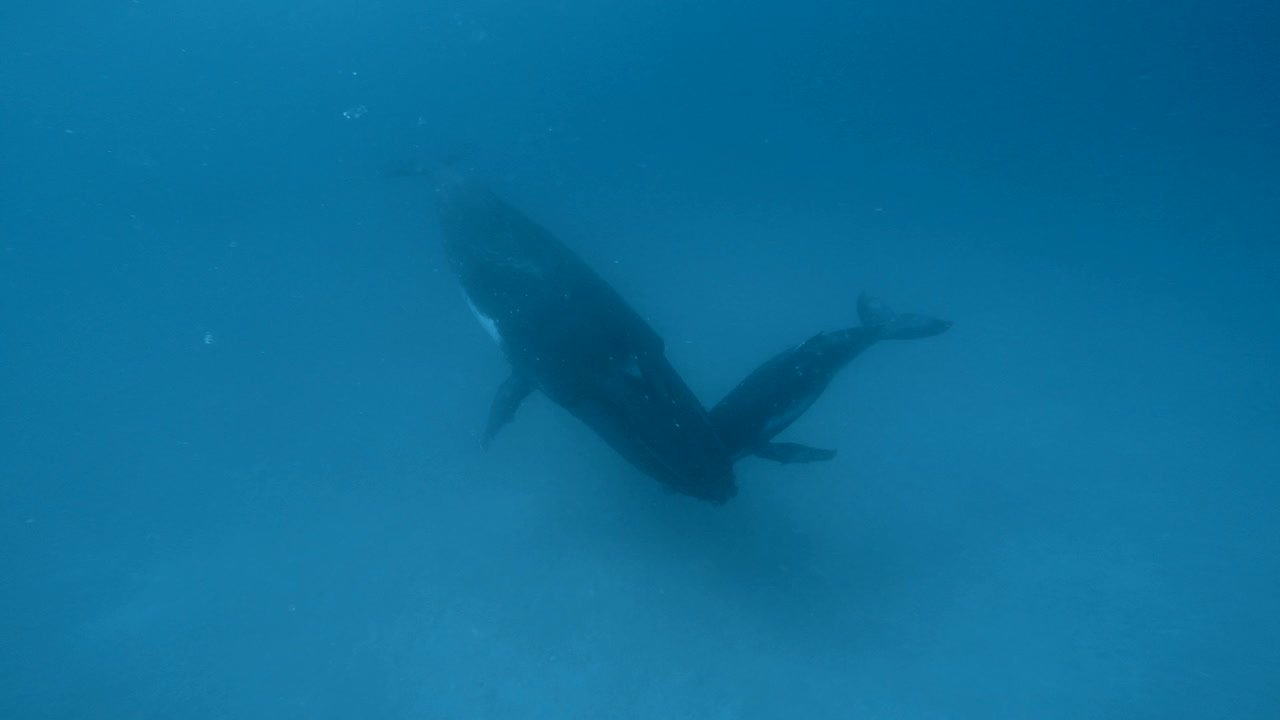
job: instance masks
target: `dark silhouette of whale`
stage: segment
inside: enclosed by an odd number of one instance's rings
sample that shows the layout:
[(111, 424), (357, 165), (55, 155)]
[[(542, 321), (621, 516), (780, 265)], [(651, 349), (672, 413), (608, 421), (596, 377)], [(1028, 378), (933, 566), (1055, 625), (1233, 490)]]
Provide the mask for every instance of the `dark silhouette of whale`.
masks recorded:
[(632, 464), (674, 491), (719, 504), (736, 494), (731, 461), (704, 408), (665, 357), (663, 340), (600, 276), (549, 232), (482, 185), (456, 176), (440, 174), (436, 177), (435, 206), (450, 264), (460, 281), (472, 310), (501, 347), (513, 370), (494, 399), (481, 443), (487, 445), (535, 388), (586, 424)]
[(773, 438), (807, 411), (826, 389), (834, 377), (858, 355), (881, 340), (924, 338), (940, 334), (950, 328), (951, 322), (921, 315), (897, 314), (881, 303), (863, 294), (857, 303), (861, 326), (830, 333), (819, 333), (803, 343), (772, 358), (752, 372), (710, 410), (711, 421), (734, 462), (750, 454), (784, 463), (824, 461), (835, 457), (836, 451), (789, 443), (772, 442)]

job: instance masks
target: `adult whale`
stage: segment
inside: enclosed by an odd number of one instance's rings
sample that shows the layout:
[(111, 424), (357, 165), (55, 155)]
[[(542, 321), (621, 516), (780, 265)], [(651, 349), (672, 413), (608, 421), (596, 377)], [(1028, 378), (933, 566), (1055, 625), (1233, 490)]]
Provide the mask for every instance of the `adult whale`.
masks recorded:
[(819, 333), (801, 344), (770, 359), (751, 373), (710, 410), (711, 421), (734, 462), (750, 454), (784, 463), (830, 460), (837, 452), (798, 444), (772, 442), (773, 438), (807, 411), (826, 389), (836, 374), (866, 349), (882, 340), (924, 338), (940, 334), (950, 327), (950, 322), (922, 315), (897, 314), (882, 303), (863, 294), (858, 300), (858, 312), (862, 326), (829, 333)]
[(549, 232), (487, 188), (474, 181), (450, 174), (436, 177), (435, 205), (450, 265), (459, 278), (473, 312), (498, 343), (513, 369), (494, 397), (482, 443), (486, 445), (513, 416), (523, 400), (536, 388), (589, 426), (627, 460), (674, 491), (719, 504), (736, 493), (731, 461), (705, 410), (665, 357), (663, 340), (600, 276)]

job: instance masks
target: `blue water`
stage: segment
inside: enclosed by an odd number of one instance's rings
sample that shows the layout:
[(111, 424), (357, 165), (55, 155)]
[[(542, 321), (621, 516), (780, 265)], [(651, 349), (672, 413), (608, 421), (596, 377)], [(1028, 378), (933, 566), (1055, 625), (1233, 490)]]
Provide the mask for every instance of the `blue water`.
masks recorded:
[[(351, 2), (72, 0), (0, 7), (0, 718), (1280, 718), (1280, 64), (1280, 6), (1273, 2), (655, 2)], [(422, 180), (387, 180), (396, 163), (453, 154), (587, 258), (665, 336), (670, 359), (707, 404), (767, 357), (817, 332), (853, 325), (858, 292), (955, 321), (945, 336), (872, 348), (781, 439), (840, 449), (826, 465), (738, 464), (740, 496), (722, 509), (664, 492), (546, 398), (533, 397), (487, 453), (476, 442), (506, 363), (474, 320), (445, 264)]]

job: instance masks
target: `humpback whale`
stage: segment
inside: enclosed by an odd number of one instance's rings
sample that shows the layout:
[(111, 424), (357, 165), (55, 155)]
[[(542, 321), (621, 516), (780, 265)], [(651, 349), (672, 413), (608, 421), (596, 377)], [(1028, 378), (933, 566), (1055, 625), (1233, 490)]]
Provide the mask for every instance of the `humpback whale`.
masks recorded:
[(834, 450), (815, 448), (793, 443), (772, 442), (773, 438), (807, 411), (826, 389), (834, 377), (858, 355), (881, 340), (924, 338), (940, 334), (950, 328), (951, 322), (920, 315), (895, 313), (882, 303), (863, 294), (858, 301), (858, 312), (862, 325), (835, 332), (817, 334), (799, 345), (775, 356), (757, 368), (710, 410), (712, 423), (734, 462), (750, 454), (783, 463), (809, 462), (829, 460), (837, 454)]
[(487, 445), (534, 389), (540, 391), (591, 428), (624, 458), (671, 490), (720, 505), (736, 493), (731, 461), (706, 411), (665, 357), (663, 340), (618, 293), (554, 235), (478, 182), (450, 175), (436, 180), (435, 207), (449, 263), (460, 281), (472, 311), (501, 348), (512, 369), (493, 399), (481, 444)]

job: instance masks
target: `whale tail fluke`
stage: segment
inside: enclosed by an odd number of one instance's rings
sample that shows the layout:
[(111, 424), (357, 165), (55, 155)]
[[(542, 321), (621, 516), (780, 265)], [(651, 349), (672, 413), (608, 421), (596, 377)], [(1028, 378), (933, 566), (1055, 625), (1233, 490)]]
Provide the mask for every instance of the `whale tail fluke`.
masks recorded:
[(942, 333), (951, 327), (951, 322), (929, 316), (916, 314), (898, 314), (881, 301), (864, 293), (858, 299), (858, 314), (863, 326), (879, 330), (883, 339), (917, 339), (931, 337)]

